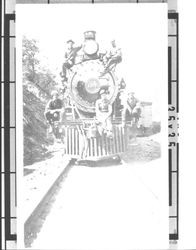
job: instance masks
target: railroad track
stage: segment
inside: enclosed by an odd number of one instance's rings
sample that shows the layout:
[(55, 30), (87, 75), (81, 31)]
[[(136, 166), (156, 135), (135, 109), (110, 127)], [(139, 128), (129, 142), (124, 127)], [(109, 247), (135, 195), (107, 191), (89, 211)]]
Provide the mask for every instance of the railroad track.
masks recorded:
[(72, 159), (71, 159), (64, 169), (60, 174), (58, 177), (44, 196), (40, 202), (26, 221), (24, 227), (24, 239), (25, 247), (31, 247), (31, 246), (33, 242), (37, 237), (37, 235), (40, 231), (46, 218), (50, 212), (52, 208), (52, 206), (55, 201), (55, 199), (59, 192), (61, 188), (63, 182), (66, 178), (69, 172), (74, 165), (76, 160)]

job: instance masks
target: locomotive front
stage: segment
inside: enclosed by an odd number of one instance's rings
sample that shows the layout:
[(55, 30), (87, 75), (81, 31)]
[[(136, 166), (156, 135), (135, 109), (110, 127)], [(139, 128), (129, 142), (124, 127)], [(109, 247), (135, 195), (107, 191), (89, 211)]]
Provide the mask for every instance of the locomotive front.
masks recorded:
[[(78, 47), (73, 46), (74, 42), (71, 40), (68, 41), (70, 45), (69, 50), (66, 54), (66, 60), (63, 66), (63, 71), (62, 73), (66, 102), (68, 98), (69, 106), (67, 109), (71, 115), (70, 117), (66, 111), (66, 116), (64, 129), (65, 141), (64, 139), (65, 149), (65, 153), (75, 158), (79, 158), (86, 159), (90, 157), (94, 159), (117, 155), (125, 151), (126, 149), (126, 131), (122, 126), (122, 122), (116, 119), (115, 110), (119, 110), (115, 105), (119, 99), (120, 89), (124, 88), (123, 81), (119, 81), (115, 73), (115, 69), (118, 63), (121, 62), (121, 55), (120, 51), (116, 46), (113, 40), (112, 44), (113, 48), (112, 52), (108, 51), (104, 53), (100, 53), (99, 45), (96, 40), (96, 31), (88, 31), (84, 33), (84, 41), (82, 45)], [(99, 102), (99, 108), (97, 111), (97, 108)]]
[(92, 117), (95, 113), (95, 103), (100, 98), (99, 94), (102, 89), (107, 90), (108, 100), (111, 105), (114, 102), (117, 96), (119, 87), (119, 82), (113, 70), (109, 70), (105, 71), (106, 63), (105, 59), (108, 55), (100, 53), (98, 44), (96, 41), (96, 35), (95, 31), (88, 31), (84, 33), (84, 41), (80, 49), (74, 57), (74, 65), (70, 68), (68, 77), (67, 86), (66, 86), (71, 99), (78, 110), (82, 113)]

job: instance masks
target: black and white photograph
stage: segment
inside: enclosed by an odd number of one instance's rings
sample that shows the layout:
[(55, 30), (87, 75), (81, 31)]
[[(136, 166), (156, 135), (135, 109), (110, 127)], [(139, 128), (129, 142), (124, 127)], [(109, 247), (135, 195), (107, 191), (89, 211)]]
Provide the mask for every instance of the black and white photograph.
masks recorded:
[(100, 4), (95, 6), (88, 4), (61, 4), (49, 6), (37, 5), (17, 5), (17, 24), (16, 28), (17, 42), (16, 62), (17, 66), (17, 87), (16, 92), (18, 133), (17, 138), (18, 151), (17, 155), (18, 205), (18, 246), (24, 249), (168, 249), (169, 220), (168, 195), (168, 146), (167, 71), (168, 67), (167, 48), (167, 5), (153, 4), (125, 4)]

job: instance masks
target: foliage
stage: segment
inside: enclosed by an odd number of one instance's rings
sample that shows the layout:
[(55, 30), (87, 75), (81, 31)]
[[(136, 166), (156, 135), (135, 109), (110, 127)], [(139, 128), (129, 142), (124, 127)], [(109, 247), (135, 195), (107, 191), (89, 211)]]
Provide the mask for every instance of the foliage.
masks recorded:
[(46, 120), (44, 114), (46, 104), (50, 96), (51, 91), (56, 87), (55, 77), (49, 69), (43, 66), (39, 58), (40, 53), (39, 45), (37, 41), (33, 39), (27, 39), (25, 36), (23, 39), (23, 52), (22, 56), (23, 70), (23, 115), (24, 137), (24, 165), (32, 164), (36, 161), (44, 160), (47, 156), (47, 147), (50, 142), (47, 137), (47, 127)]
[(38, 49), (36, 40), (32, 39), (33, 40), (30, 40), (25, 37), (23, 39), (23, 52), (22, 56), (23, 68), (24, 77), (29, 81), (31, 82), (35, 82), (36, 78), (36, 72), (39, 61), (37, 58), (37, 54), (39, 53), (39, 49)]
[(34, 39), (29, 39), (25, 37), (23, 37), (23, 51), (22, 55), (23, 71), (23, 80), (24, 84), (29, 84), (38, 88), (42, 93), (43, 94), (44, 93), (48, 96), (50, 96), (50, 93), (52, 89), (54, 89), (57, 84), (55, 80), (55, 77), (50, 70), (41, 66), (40, 67), (41, 63), (39, 59), (40, 49), (39, 51), (38, 42)]

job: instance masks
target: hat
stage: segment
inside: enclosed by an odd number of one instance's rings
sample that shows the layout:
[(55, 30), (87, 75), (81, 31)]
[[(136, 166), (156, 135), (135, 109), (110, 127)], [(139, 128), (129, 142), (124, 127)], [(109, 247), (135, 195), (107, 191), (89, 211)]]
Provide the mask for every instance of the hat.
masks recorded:
[(68, 39), (66, 43), (70, 43), (74, 44), (74, 41), (71, 39), (69, 39), (69, 41)]

